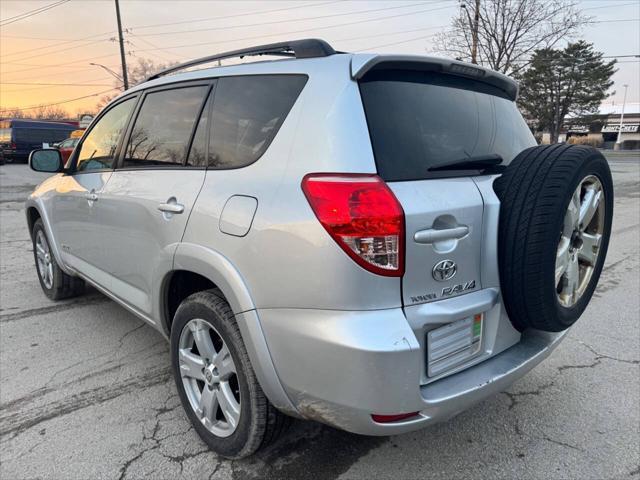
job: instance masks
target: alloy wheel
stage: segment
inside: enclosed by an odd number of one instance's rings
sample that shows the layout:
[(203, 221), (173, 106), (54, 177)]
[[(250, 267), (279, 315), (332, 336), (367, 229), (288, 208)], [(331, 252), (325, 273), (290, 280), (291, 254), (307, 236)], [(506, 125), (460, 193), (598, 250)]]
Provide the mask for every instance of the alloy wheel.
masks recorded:
[(35, 245), (38, 271), (43, 283), (47, 289), (51, 289), (53, 286), (53, 264), (50, 250), (48, 242), (44, 233), (40, 228), (37, 232)]
[(566, 212), (558, 246), (556, 254), (555, 275), (555, 281), (557, 297), (560, 304), (565, 307), (572, 307), (579, 301), (589, 284), (599, 255), (605, 224), (605, 203), (603, 187), (597, 176), (590, 175), (583, 178), (573, 193)]
[(218, 437), (228, 437), (237, 429), (241, 413), (241, 402), (237, 371), (234, 360), (225, 341), (215, 328), (204, 319), (192, 319), (185, 326), (181, 332), (178, 355), (180, 371), (185, 392), (192, 409), (205, 428)]

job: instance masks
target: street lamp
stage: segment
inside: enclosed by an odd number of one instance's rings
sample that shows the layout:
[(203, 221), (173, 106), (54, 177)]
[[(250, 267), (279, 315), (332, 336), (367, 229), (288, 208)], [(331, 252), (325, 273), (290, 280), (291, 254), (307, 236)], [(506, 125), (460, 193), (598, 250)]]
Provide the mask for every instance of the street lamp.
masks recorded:
[(624, 113), (626, 101), (627, 94), (628, 84), (624, 84), (623, 86), (625, 90), (624, 92), (622, 108), (621, 114), (618, 134), (616, 143), (614, 147), (615, 151), (621, 149), (621, 137), (623, 126)]
[(109, 68), (104, 65), (96, 63), (89, 63), (89, 65), (96, 66), (100, 67), (106, 71), (111, 75), (121, 82), (123, 82), (122, 76), (118, 74)]

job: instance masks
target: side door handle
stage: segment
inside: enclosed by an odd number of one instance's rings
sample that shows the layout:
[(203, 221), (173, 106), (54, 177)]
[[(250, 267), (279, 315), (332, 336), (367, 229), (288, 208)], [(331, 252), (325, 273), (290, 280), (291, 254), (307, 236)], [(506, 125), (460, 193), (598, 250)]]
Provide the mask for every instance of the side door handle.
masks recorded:
[(431, 244), (442, 241), (451, 240), (458, 240), (468, 235), (469, 231), (468, 226), (460, 226), (456, 227), (443, 229), (435, 229), (433, 228), (419, 231), (414, 234), (414, 238), (415, 242), (423, 244)]
[(162, 203), (158, 205), (158, 210), (166, 214), (182, 214), (185, 208), (183, 204), (178, 203), (175, 197), (170, 197), (166, 203)]

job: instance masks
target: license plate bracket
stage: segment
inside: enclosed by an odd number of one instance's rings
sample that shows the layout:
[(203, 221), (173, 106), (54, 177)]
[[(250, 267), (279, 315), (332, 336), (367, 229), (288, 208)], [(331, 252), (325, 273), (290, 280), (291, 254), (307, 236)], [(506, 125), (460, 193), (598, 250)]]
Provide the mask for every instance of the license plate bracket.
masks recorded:
[(484, 314), (477, 314), (453, 322), (427, 332), (427, 376), (435, 377), (452, 370), (472, 359), (481, 352), (484, 322)]

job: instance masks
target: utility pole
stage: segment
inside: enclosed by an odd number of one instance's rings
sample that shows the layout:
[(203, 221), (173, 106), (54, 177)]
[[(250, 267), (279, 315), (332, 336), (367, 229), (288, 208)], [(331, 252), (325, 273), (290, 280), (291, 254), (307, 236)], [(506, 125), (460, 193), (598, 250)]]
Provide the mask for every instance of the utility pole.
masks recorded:
[(624, 83), (625, 92), (624, 92), (622, 108), (621, 114), (618, 134), (617, 139), (615, 146), (616, 151), (617, 150), (621, 149), (621, 137), (623, 126), (624, 113), (626, 101), (628, 85)]
[(116, 11), (118, 32), (119, 40), (120, 52), (122, 67), (122, 77), (124, 90), (129, 89), (126, 63), (123, 37), (121, 21), (119, 5), (119, 0), (115, 0)]
[(475, 0), (474, 16), (472, 20), (469, 12), (465, 3), (462, 4), (462, 8), (464, 8), (470, 25), (472, 30), (471, 62), (472, 64), (477, 64), (477, 56), (478, 38), (479, 20), (479, 16), (480, 0)]

